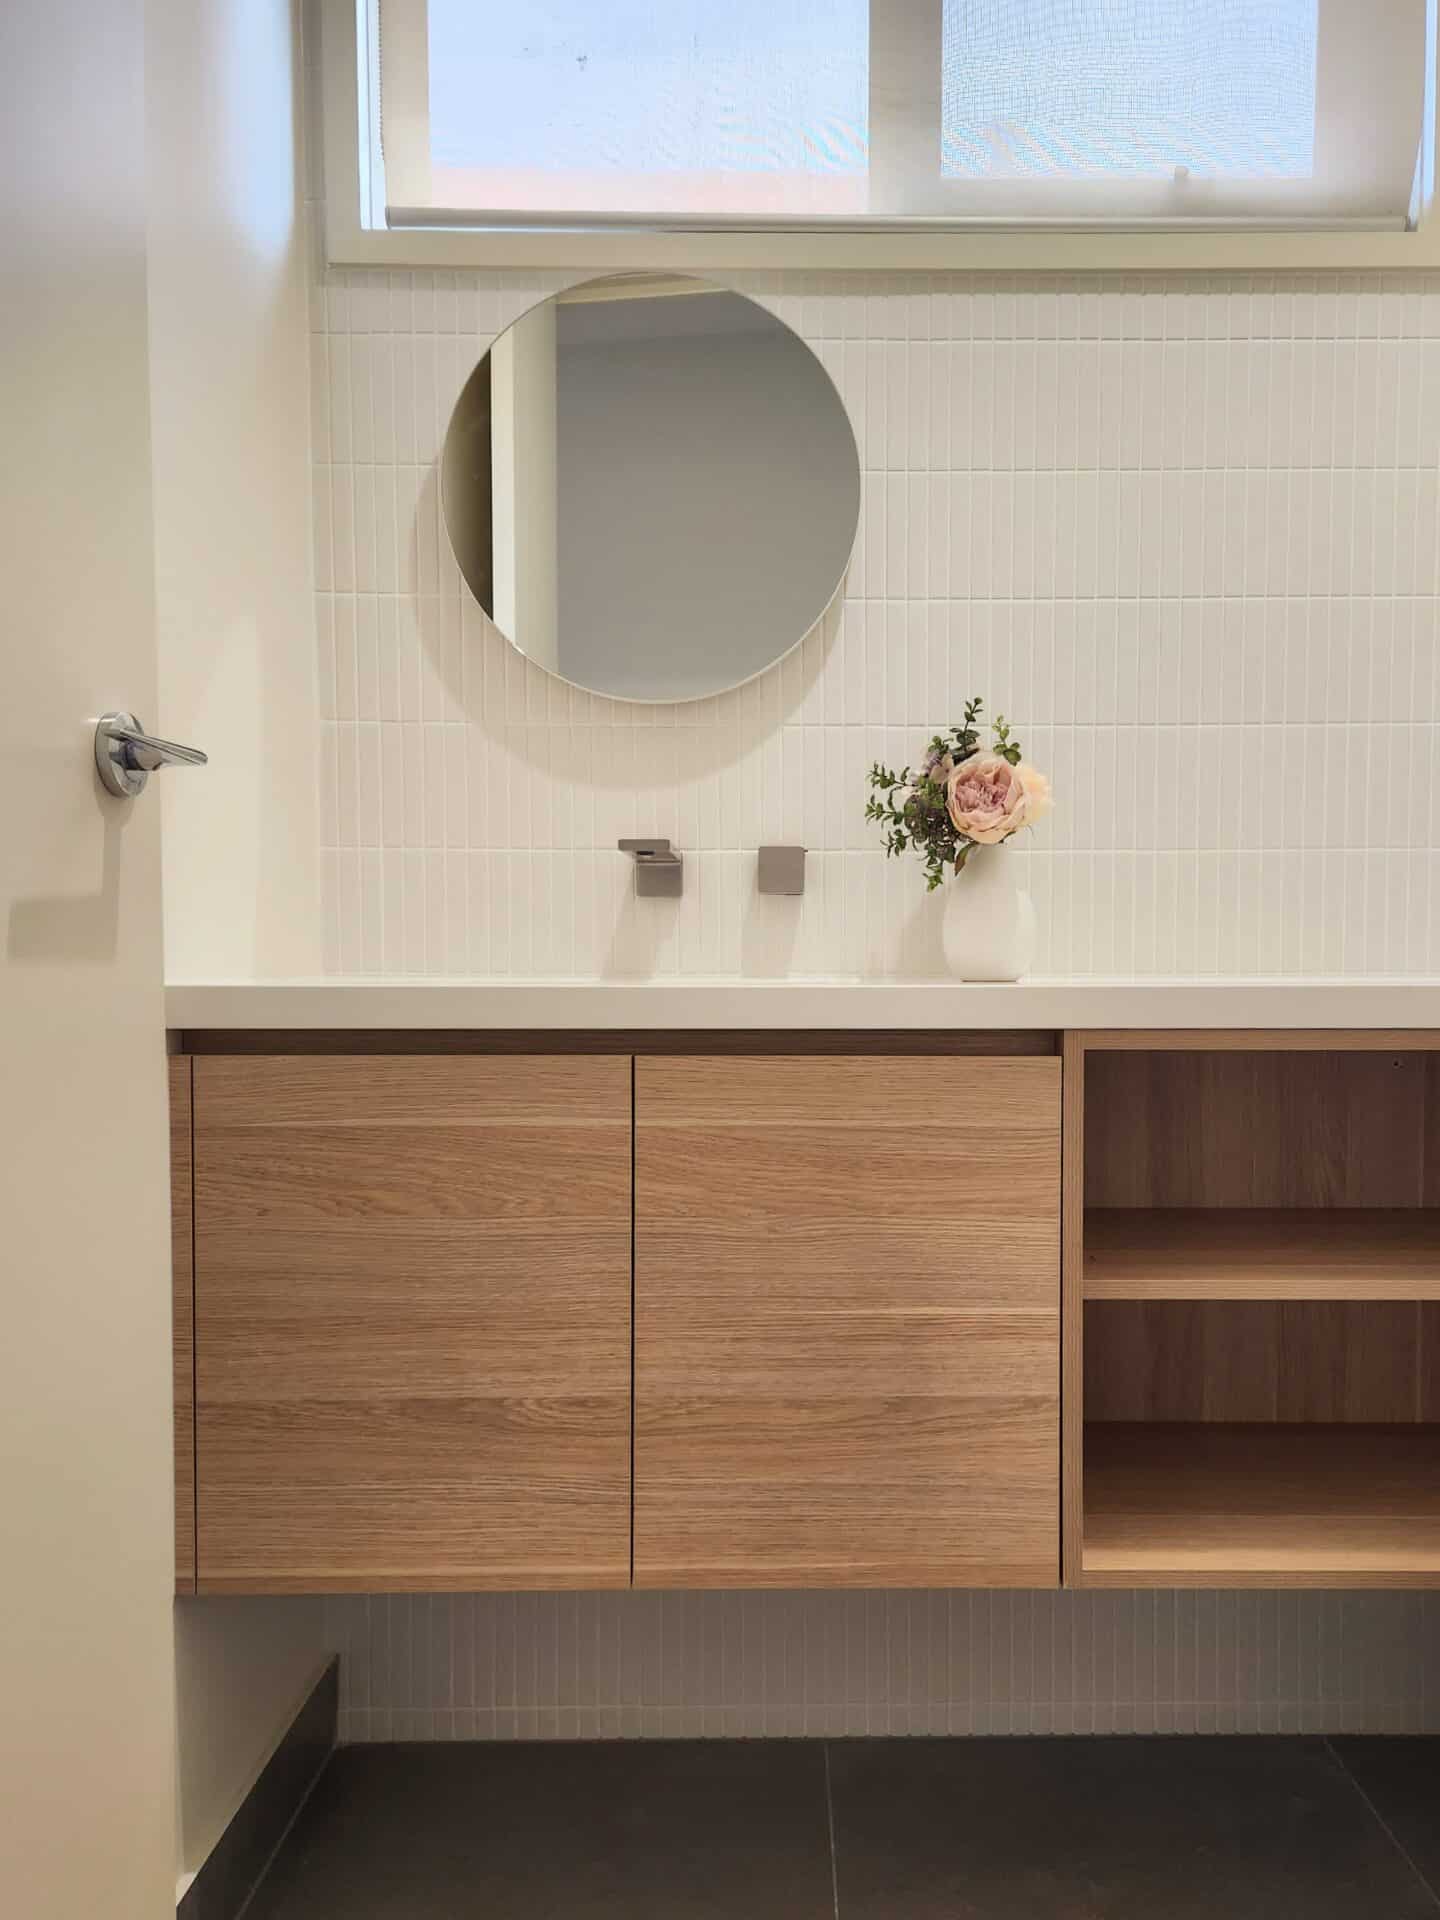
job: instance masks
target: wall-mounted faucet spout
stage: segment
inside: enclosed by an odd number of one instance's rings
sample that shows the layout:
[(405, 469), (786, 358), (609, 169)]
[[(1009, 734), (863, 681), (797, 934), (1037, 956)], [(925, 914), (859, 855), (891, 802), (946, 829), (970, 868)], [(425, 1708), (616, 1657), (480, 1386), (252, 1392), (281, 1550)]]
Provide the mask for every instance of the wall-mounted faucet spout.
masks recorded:
[(680, 898), (683, 892), (683, 856), (672, 849), (668, 838), (619, 839), (618, 849), (633, 856), (635, 864), (635, 890), (638, 897)]

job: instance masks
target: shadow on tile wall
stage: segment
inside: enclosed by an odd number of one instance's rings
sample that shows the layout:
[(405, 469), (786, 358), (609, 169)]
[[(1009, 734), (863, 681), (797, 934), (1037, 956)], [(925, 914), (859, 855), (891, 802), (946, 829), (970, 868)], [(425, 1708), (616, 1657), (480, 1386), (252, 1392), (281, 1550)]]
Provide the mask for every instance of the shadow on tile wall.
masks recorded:
[(1440, 1594), (1220, 1592), (1089, 1593), (760, 1592), (337, 1597), (326, 1602), (327, 1641), (342, 1652), (341, 1735), (345, 1740), (870, 1734), (1440, 1732)]

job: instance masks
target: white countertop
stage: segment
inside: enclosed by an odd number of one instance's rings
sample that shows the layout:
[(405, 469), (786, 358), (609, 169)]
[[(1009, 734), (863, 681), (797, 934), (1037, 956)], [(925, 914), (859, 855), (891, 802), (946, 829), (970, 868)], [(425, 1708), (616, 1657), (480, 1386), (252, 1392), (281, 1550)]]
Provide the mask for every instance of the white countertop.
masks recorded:
[(1008, 985), (847, 978), (598, 980), (540, 979), (323, 978), (170, 983), (166, 992), (167, 1024), (173, 1028), (204, 1029), (1013, 1029), (1184, 1028), (1369, 1029), (1440, 1028), (1440, 978), (1088, 978), (1036, 977)]

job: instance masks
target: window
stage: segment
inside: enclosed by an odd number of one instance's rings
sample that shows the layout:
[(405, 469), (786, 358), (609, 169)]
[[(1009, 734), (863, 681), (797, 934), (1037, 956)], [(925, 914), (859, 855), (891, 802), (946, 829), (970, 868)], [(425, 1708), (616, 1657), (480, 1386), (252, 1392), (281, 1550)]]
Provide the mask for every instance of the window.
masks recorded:
[(1014, 214), (1237, 218), (1317, 218), (1404, 222), (1412, 204), (1422, 129), (1426, 8), (1420, 0), (1119, 0), (943, 0), (940, 192), (953, 212), (981, 215), (990, 202)]
[(1440, 268), (1440, 208), (1433, 209), (1438, 0), (572, 0), (315, 0), (323, 25), (327, 246), (334, 262), (656, 271), (881, 266), (893, 269), (1235, 270)]
[(868, 146), (868, 0), (724, 0), (550, 0), (543, 5), (490, 0), (428, 0), (428, 201), (437, 205), (540, 216), (844, 216), (864, 213)]
[(395, 0), (378, 0), (380, 133), (389, 224), (543, 229), (825, 227), (905, 224), (1266, 221), (1404, 225), (1416, 190), (1426, 67), (1427, 0), (816, 0)]
[(1035, 10), (980, 0), (943, 0), (941, 174), (947, 179), (1165, 180), (1181, 165), (1196, 179), (1247, 182), (1308, 179), (1314, 169), (1319, 9), (1311, 0), (1133, 0), (1130, 5), (1051, 4), (1038, 33)]

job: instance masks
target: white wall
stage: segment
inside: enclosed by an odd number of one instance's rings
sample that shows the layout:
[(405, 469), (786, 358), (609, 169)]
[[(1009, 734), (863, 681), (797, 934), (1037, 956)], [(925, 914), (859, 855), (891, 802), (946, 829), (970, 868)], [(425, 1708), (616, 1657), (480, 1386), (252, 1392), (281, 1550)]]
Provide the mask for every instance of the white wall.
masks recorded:
[(178, 1601), (175, 1608), (178, 1871), (183, 1878), (199, 1869), (263, 1767), (323, 1667), (323, 1602), (319, 1599), (203, 1598)]
[(0, 828), (0, 1288), (5, 1321), (0, 1370), (0, 1904), (5, 1920), (153, 1920), (167, 1909), (171, 1846), (171, 1477), (169, 1252), (160, 922), (160, 820), (151, 803), (108, 799), (94, 775), (95, 717), (123, 701), (150, 702), (155, 686), (145, 291), (143, 33), (140, 0), (8, 0), (0, 27), (0, 228), (4, 238), (0, 374), (0, 543), (6, 599), (0, 651), (12, 728), (4, 746), (9, 790)]
[(318, 961), (315, 684), (310, 526), (309, 419), (298, 20), (289, 0), (148, 0), (147, 90), (150, 140), (150, 288), (161, 706), (140, 717), (161, 733), (201, 746), (212, 756), (204, 774), (163, 776), (167, 977), (174, 978), (314, 972)]
[[(330, 972), (503, 975), (922, 975), (942, 970), (938, 915), (913, 866), (886, 859), (863, 811), (869, 761), (911, 759), (973, 691), (1007, 714), (1055, 786), (1057, 810), (1021, 853), (1041, 924), (1038, 970), (1074, 974), (1427, 974), (1440, 962), (1440, 275), (1011, 275), (794, 272), (725, 277), (795, 326), (835, 378), (855, 427), (862, 463), (862, 528), (842, 610), (785, 664), (736, 694), (656, 709), (579, 694), (517, 657), (464, 595), (437, 513), (433, 469), (450, 406), (481, 352), (521, 311), (577, 274), (320, 268), (311, 289), (324, 967)], [(666, 833), (687, 853), (681, 902), (637, 902), (618, 836)], [(769, 841), (810, 847), (804, 900), (758, 900), (753, 849)]]
[[(493, 333), (555, 282), (555, 275), (348, 270), (316, 288), (317, 475), (326, 967), (336, 971), (514, 975), (830, 973), (890, 976), (940, 971), (938, 923), (912, 866), (885, 859), (863, 811), (870, 760), (906, 761), (973, 690), (1013, 719), (1029, 755), (1054, 778), (1057, 808), (1022, 855), (1042, 926), (1038, 970), (1075, 974), (1433, 973), (1440, 951), (1440, 712), (1436, 681), (1440, 439), (1440, 277), (997, 278), (802, 273), (751, 277), (748, 287), (802, 331), (836, 379), (856, 427), (864, 473), (860, 540), (840, 618), (786, 664), (735, 695), (653, 710), (577, 694), (516, 658), (466, 599), (433, 517), (429, 477), (450, 400)], [(677, 906), (638, 903), (617, 836), (666, 833), (686, 852), (686, 896)], [(761, 921), (752, 849), (770, 840), (808, 845), (807, 895)]]
[[(166, 968), (169, 978), (314, 971), (317, 957), (314, 659), (308, 454), (308, 372), (297, 99), (300, 82), (298, 20), (289, 0), (147, 0), (147, 99), (150, 195), (150, 324), (160, 704), (140, 717), (164, 734), (204, 747), (213, 757), (204, 771), (162, 774)], [(322, 1659), (321, 1607), (312, 1600), (193, 1601), (176, 1606), (178, 1865), (183, 1874), (200, 1866), (287, 1725)]]

